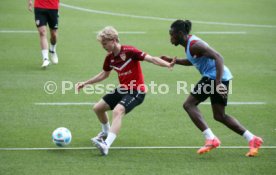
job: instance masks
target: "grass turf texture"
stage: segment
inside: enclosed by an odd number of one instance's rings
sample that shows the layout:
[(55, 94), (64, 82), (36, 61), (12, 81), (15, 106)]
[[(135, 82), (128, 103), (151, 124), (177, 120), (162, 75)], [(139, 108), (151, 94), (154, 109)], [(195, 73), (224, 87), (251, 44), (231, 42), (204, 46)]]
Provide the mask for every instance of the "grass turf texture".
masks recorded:
[[(95, 39), (95, 32), (108, 25), (112, 25), (120, 31), (142, 31), (147, 33), (138, 35), (120, 34), (121, 43), (132, 45), (152, 55), (168, 55), (184, 57), (184, 48), (176, 48), (169, 43), (168, 29), (172, 21), (163, 21), (95, 14), (61, 7), (60, 12), (59, 41), (57, 49), (60, 59), (59, 65), (51, 66), (46, 70), (40, 70), (41, 61), (38, 34), (34, 33), (25, 34), (19, 33), (0, 33), (0, 76), (0, 133), (1, 139), (0, 148), (16, 148), (29, 147), (39, 148), (56, 147), (51, 141), (51, 134), (54, 129), (61, 126), (67, 127), (71, 130), (73, 137), (70, 147), (91, 147), (90, 138), (98, 133), (100, 126), (94, 114), (89, 106), (36, 106), (35, 102), (95, 102), (102, 98), (101, 94), (88, 95), (84, 93), (77, 95), (71, 90), (62, 95), (61, 86), (63, 80), (75, 82), (85, 80), (101, 70), (104, 57), (106, 53)], [(247, 159), (244, 155), (248, 149), (217, 149), (205, 155), (200, 156), (196, 154), (196, 149), (161, 149), (159, 150), (110, 150), (108, 157), (101, 157), (97, 150), (18, 151), (0, 151), (0, 174), (97, 174), (258, 174), (275, 174), (276, 170), (275, 149), (261, 149), (259, 157)], [(276, 65), (274, 60), (276, 44), (276, 28), (231, 26), (203, 24), (194, 22), (192, 32), (211, 31), (240, 31), (248, 33), (244, 35), (198, 35), (222, 54), (225, 59), (225, 63), (230, 69), (234, 76), (233, 87), (233, 94), (229, 97), (229, 101), (265, 101), (267, 105), (246, 105), (228, 106), (227, 112), (235, 117), (250, 130), (263, 138), (266, 146), (275, 146), (276, 123), (274, 117), (276, 110), (275, 105)], [(113, 146), (200, 146), (204, 143), (201, 133), (197, 130), (181, 107), (187, 94), (176, 94), (176, 81), (186, 81), (189, 85), (198, 81), (200, 77), (195, 68), (176, 66), (172, 72), (148, 63), (142, 63), (146, 83), (154, 81), (158, 84), (167, 83), (170, 87), (170, 93), (165, 95), (147, 94), (144, 103), (127, 116), (124, 120), (121, 132)], [(223, 2), (216, 0), (202, 1), (155, 1), (117, 1), (97, 0), (93, 1), (79, 0), (65, 0), (61, 3), (92, 9), (144, 16), (149, 16), (167, 18), (185, 18), (193, 21), (220, 22), (266, 25), (276, 25), (275, 14), (275, 2), (271, 0), (263, 1), (239, 1)], [(12, 1), (2, 0), (0, 8), (0, 30), (35, 30), (33, 14), (28, 12), (26, 2), (17, 0)], [(211, 110), (207, 104), (200, 107), (209, 125), (222, 142), (222, 146), (247, 146), (245, 140), (213, 120)], [(58, 91), (53, 95), (46, 94), (42, 88), (48, 80), (55, 81), (58, 85)], [(103, 83), (117, 83), (116, 73), (112, 73), (111, 77)]]

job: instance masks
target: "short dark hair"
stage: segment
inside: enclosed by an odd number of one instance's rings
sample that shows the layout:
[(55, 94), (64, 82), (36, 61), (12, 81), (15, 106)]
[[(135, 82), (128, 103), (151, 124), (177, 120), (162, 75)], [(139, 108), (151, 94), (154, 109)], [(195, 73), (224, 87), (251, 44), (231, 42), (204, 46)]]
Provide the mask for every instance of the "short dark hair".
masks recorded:
[(185, 35), (186, 33), (186, 35), (190, 33), (192, 26), (192, 25), (191, 21), (187, 20), (183, 21), (185, 20), (178, 20), (174, 21), (171, 25), (171, 30), (172, 28), (174, 32), (177, 32), (182, 31)]

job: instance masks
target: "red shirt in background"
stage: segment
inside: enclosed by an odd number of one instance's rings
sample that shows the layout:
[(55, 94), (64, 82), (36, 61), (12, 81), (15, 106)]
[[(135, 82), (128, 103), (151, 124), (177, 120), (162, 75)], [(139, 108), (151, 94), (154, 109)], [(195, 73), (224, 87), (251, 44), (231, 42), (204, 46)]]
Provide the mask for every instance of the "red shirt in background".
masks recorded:
[(35, 0), (34, 3), (34, 7), (36, 8), (51, 9), (58, 9), (59, 7), (59, 0)]

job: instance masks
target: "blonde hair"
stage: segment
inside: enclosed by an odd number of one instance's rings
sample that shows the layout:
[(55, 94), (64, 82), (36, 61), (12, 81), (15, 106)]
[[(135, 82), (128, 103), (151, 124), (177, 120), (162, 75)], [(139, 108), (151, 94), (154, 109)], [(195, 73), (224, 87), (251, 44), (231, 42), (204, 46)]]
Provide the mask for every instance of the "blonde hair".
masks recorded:
[(108, 26), (106, 27), (100, 31), (98, 32), (97, 36), (97, 40), (101, 42), (101, 41), (106, 40), (117, 40), (115, 41), (119, 42), (118, 32), (115, 28), (111, 26)]

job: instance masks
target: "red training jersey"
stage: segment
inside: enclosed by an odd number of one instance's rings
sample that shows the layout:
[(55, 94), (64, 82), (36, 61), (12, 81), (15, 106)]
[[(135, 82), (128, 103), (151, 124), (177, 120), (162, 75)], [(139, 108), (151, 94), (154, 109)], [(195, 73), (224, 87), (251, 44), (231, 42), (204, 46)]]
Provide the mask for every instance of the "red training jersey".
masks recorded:
[(58, 9), (59, 7), (59, 0), (35, 0), (34, 5), (35, 8), (52, 9)]
[(139, 50), (132, 46), (130, 46), (122, 45), (119, 54), (115, 56), (113, 53), (109, 53), (106, 57), (104, 62), (103, 69), (105, 71), (110, 71), (113, 69), (118, 73), (118, 77), (120, 84), (120, 85), (129, 90), (133, 89), (134, 90), (145, 92), (146, 91), (144, 81), (144, 77), (142, 71), (141, 66), (139, 61), (143, 61), (146, 55), (147, 54)]

